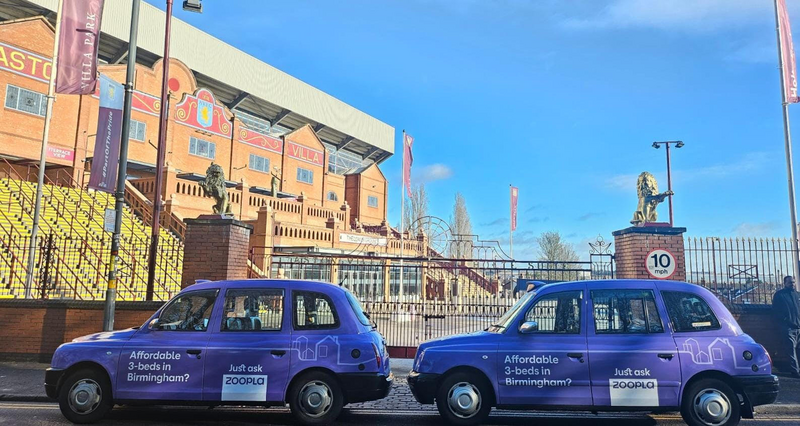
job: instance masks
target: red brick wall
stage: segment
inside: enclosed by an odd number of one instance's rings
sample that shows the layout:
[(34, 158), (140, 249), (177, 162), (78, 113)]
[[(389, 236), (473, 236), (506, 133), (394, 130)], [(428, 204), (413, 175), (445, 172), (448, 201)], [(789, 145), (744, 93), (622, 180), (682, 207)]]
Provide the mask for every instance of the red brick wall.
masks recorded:
[[(78, 301), (54, 300), (50, 301), (34, 300), (0, 300), (0, 316), (3, 320), (3, 327), (0, 327), (0, 342), (4, 342), (0, 348), (0, 359), (5, 360), (30, 361), (48, 361), (58, 346), (77, 337), (102, 331), (104, 301)], [(115, 314), (115, 329), (123, 329), (141, 325), (161, 306), (162, 302), (117, 302)]]
[(182, 287), (184, 288), (195, 283), (197, 279), (214, 280), (247, 279), (247, 265), (250, 235), (252, 231), (252, 226), (233, 219), (223, 219), (218, 216), (212, 216), (208, 215), (186, 220), (187, 227), (185, 237), (184, 260), (182, 278)]
[[(656, 249), (664, 249), (672, 253), (676, 261), (676, 269), (674, 275), (669, 279), (677, 281), (686, 281), (683, 232), (668, 231), (664, 228), (647, 228), (653, 229), (653, 233), (648, 233), (645, 228), (628, 228), (614, 233), (615, 241), (615, 247), (616, 277), (622, 279), (654, 279), (648, 272), (645, 264), (648, 253)], [(671, 230), (686, 228), (667, 228)]]

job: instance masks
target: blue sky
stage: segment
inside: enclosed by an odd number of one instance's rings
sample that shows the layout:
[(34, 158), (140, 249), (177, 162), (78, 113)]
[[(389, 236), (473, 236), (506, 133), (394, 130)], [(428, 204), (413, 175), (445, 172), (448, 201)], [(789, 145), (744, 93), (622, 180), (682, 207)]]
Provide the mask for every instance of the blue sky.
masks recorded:
[[(626, 227), (636, 206), (635, 177), (644, 170), (654, 172), (665, 191), (665, 152), (651, 148), (652, 140), (685, 140), (686, 146), (672, 155), (676, 226), (687, 226), (689, 236), (787, 237), (790, 231), (772, 0), (611, 0), (541, 1), (487, 0), (320, 1), (204, 0), (204, 15), (176, 11), (176, 16), (395, 127), (398, 154), (402, 128), (415, 136), (414, 179), (425, 182), (431, 202), (430, 213), (448, 219), (456, 190), (464, 194), (475, 230), (485, 239), (508, 242), (508, 184), (520, 187), (519, 226), (514, 238), (516, 258), (535, 258), (534, 237), (543, 231), (558, 230), (583, 254), (598, 234), (611, 241), (611, 231)], [(390, 183), (390, 223), (399, 223), (401, 153), (381, 165)], [(796, 28), (800, 28), (800, 1), (788, 0)], [(792, 119), (800, 129), (800, 106), (791, 106)], [(658, 210), (662, 219), (667, 220), (666, 203)]]

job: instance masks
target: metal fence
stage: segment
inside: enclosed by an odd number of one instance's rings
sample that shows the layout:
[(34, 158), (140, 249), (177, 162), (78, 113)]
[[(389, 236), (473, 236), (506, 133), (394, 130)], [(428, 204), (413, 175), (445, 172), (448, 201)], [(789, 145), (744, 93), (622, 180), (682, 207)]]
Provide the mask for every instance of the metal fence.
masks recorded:
[(495, 260), (479, 259), (413, 258), (318, 255), (314, 254), (270, 254), (269, 248), (255, 247), (250, 253), (251, 266), (250, 277), (276, 277), (319, 280), (341, 285), (355, 294), (387, 340), (387, 345), (394, 348), (413, 348), (428, 339), (485, 329), (515, 303), (518, 297), (532, 281), (548, 282), (614, 278), (613, 255), (593, 255), (590, 261), (564, 262)]
[(685, 242), (686, 269), (687, 281), (704, 286), (725, 300), (733, 304), (770, 304), (774, 293), (782, 287), (783, 276), (793, 274), (793, 259), (797, 259), (797, 255), (793, 255), (790, 239), (738, 238), (728, 238), (708, 237), (706, 238), (687, 238)]

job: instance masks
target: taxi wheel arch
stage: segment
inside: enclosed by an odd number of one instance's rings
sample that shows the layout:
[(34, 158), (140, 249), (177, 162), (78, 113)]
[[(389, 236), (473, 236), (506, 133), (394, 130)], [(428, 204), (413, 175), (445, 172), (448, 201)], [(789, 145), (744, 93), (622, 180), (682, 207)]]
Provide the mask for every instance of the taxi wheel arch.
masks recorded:
[(737, 395), (743, 398), (746, 406), (747, 401), (744, 393), (737, 383), (733, 380), (731, 376), (723, 372), (715, 370), (708, 370), (697, 373), (693, 376), (684, 384), (681, 396), (681, 404), (683, 401), (685, 391), (692, 385), (698, 381), (705, 379), (714, 379), (722, 381), (730, 387)]
[(490, 393), (488, 400), (493, 408), (497, 403), (495, 390), (492, 384), (492, 382), (484, 372), (477, 368), (469, 366), (458, 366), (460, 367), (455, 367), (447, 371), (442, 375), (437, 384), (437, 388), (443, 382), (445, 378), (453, 374), (460, 373), (465, 373), (481, 377)]
[(342, 385), (340, 377), (336, 373), (329, 369), (321, 367), (311, 367), (296, 373), (288, 385), (285, 391), (284, 402), (288, 403), (290, 398), (290, 393), (294, 385), (305, 375), (311, 372), (319, 372), (327, 374), (333, 377), (336, 381), (343, 393), (345, 404), (347, 403), (347, 396)]
[[(58, 396), (65, 379), (77, 371), (84, 369), (96, 370), (98, 373), (103, 374), (108, 381), (109, 384), (112, 383), (109, 373), (103, 366), (95, 362), (89, 361), (83, 361), (72, 365), (65, 370), (57, 384), (56, 391)], [(113, 399), (113, 389), (109, 389), (109, 396)]]

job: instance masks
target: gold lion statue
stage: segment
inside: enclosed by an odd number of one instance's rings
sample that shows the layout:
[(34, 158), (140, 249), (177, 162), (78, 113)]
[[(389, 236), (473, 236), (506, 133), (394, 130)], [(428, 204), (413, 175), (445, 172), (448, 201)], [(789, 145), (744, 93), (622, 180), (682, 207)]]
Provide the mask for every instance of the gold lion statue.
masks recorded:
[(225, 178), (224, 171), (221, 166), (212, 162), (207, 170), (205, 179), (199, 183), (206, 196), (210, 196), (215, 199), (216, 203), (213, 207), (214, 214), (227, 215), (232, 214), (228, 198), (227, 188), (225, 182)]
[(658, 185), (654, 176), (648, 172), (642, 172), (639, 176), (637, 181), (638, 205), (631, 222), (634, 226), (638, 226), (644, 223), (652, 223), (657, 221), (657, 214), (656, 207), (668, 197), (674, 195), (673, 191), (668, 191), (661, 193), (658, 192)]

